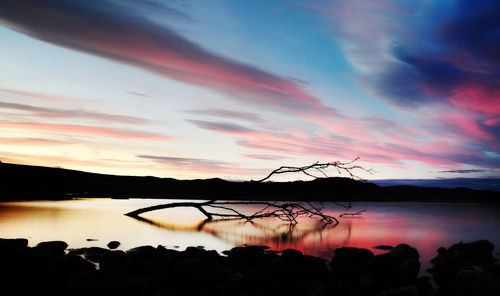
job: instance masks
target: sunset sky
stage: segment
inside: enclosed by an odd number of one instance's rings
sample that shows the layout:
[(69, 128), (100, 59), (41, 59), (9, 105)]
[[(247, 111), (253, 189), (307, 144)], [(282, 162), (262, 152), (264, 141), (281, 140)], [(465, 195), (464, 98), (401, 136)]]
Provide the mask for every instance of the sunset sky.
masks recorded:
[(370, 179), (484, 177), (500, 177), (500, 1), (405, 1), (362, 0), (330, 1), (247, 1), (221, 0), (197, 1), (147, 0), (143, 1), (93, 0), (80, 1), (0, 0), (0, 160), (7, 162), (51, 166), (122, 175), (149, 175), (187, 179), (217, 177), (235, 180), (259, 179), (281, 165), (306, 165), (314, 162), (349, 161), (359, 156), (358, 164), (377, 171), (373, 176), (359, 171), (359, 177)]

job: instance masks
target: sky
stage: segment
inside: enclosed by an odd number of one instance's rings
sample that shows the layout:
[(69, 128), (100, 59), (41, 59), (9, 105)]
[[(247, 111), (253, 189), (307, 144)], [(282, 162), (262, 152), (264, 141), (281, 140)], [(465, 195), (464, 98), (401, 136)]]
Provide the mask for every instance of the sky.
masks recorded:
[[(323, 1), (249, 1), (215, 0), (204, 1), (148, 0), (141, 1), (105, 0), (72, 1), (0, 0), (0, 160), (4, 162), (49, 166), (122, 175), (147, 175), (185, 179), (217, 177), (232, 180), (260, 179), (281, 165), (300, 166), (317, 162), (350, 161), (358, 157), (356, 164), (376, 172), (371, 174), (361, 170), (353, 172), (363, 179), (422, 179), (500, 176), (500, 1), (418, 1), (351, 0)], [(328, 176), (345, 176), (331, 170)], [(303, 177), (294, 175), (283, 178), (298, 179)]]

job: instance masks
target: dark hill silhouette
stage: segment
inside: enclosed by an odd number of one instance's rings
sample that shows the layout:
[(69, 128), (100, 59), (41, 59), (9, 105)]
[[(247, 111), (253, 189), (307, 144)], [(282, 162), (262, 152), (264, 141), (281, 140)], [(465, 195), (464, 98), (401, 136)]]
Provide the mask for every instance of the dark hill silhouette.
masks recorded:
[(36, 166), (0, 163), (0, 200), (66, 199), (73, 197), (156, 198), (220, 199), (241, 200), (247, 199), (258, 200), (286, 200), (361, 201), (492, 201), (496, 202), (500, 201), (500, 192), (468, 189), (464, 188), (451, 189), (410, 186), (395, 186), (381, 187), (372, 183), (359, 181), (347, 178), (321, 178), (310, 181), (276, 182), (234, 182), (215, 178), (211, 179), (179, 180), (171, 178), (160, 178), (149, 176), (123, 176), (91, 173), (73, 170)]

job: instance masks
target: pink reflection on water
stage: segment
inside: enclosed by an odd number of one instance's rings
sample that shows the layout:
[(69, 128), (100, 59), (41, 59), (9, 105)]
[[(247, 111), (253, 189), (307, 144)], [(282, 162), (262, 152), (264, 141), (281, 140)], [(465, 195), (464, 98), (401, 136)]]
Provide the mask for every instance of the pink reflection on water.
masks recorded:
[[(500, 205), (492, 204), (410, 203), (355, 203), (354, 211), (365, 209), (364, 215), (342, 218), (337, 226), (325, 225), (314, 219), (303, 218), (296, 227), (290, 228), (288, 224), (273, 219), (257, 219), (251, 222), (236, 220), (214, 222), (205, 224), (199, 231), (198, 227), (205, 217), (193, 209), (187, 208), (164, 210), (143, 214), (152, 223), (145, 223), (123, 215), (129, 211), (148, 206), (169, 202), (169, 200), (136, 200), (87, 199), (53, 202), (22, 202), (0, 203), (0, 238), (24, 237), (29, 239), (31, 245), (48, 240), (64, 240), (73, 248), (92, 246), (104, 246), (111, 240), (119, 240), (122, 244), (121, 249), (128, 249), (142, 245), (163, 245), (167, 247), (183, 249), (188, 246), (200, 246), (220, 252), (241, 245), (265, 245), (274, 250), (297, 249), (307, 254), (321, 257), (330, 260), (334, 249), (344, 246), (366, 248), (378, 253), (384, 252), (373, 248), (378, 245), (394, 245), (406, 243), (416, 248), (422, 256), (421, 261), (425, 267), (429, 260), (436, 255), (436, 249), (442, 246), (447, 247), (460, 241), (470, 241), (480, 239), (488, 239), (498, 246), (500, 245), (500, 219), (498, 215)], [(326, 214), (337, 216), (343, 211), (336, 206), (327, 204)], [(256, 210), (255, 205), (240, 209), (244, 211), (251, 212)], [(99, 240), (89, 242), (88, 238)]]

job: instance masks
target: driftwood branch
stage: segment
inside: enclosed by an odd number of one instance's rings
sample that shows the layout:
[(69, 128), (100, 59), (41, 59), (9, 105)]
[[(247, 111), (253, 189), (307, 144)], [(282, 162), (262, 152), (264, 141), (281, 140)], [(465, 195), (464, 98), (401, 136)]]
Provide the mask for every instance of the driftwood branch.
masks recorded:
[[(309, 202), (292, 202), (258, 201), (227, 201), (211, 200), (200, 202), (177, 202), (147, 207), (130, 212), (125, 215), (141, 220), (143, 219), (140, 215), (147, 212), (163, 209), (183, 207), (191, 207), (197, 209), (206, 216), (206, 222), (210, 221), (216, 218), (228, 219), (229, 218), (243, 219), (249, 221), (255, 219), (273, 217), (289, 223), (293, 226), (298, 223), (298, 218), (303, 216), (319, 218), (323, 222), (327, 224), (337, 224), (340, 222), (334, 216), (328, 215), (322, 212), (323, 207)], [(251, 214), (246, 214), (234, 208), (239, 205), (261, 205), (263, 208)], [(343, 208), (348, 209), (348, 205)]]
[(346, 173), (353, 179), (362, 179), (354, 174), (352, 170), (361, 170), (373, 174), (373, 169), (366, 169), (361, 166), (352, 164), (360, 159), (358, 157), (353, 160), (349, 162), (342, 162), (338, 161), (323, 163), (316, 162), (310, 165), (306, 166), (299, 167), (289, 166), (282, 166), (279, 168), (274, 170), (265, 177), (255, 182), (263, 182), (269, 179), (274, 175), (289, 173), (302, 173), (308, 176), (316, 179), (321, 178), (310, 172), (313, 171), (319, 173), (324, 177), (328, 177), (324, 170), (331, 168), (335, 168), (339, 174)]

